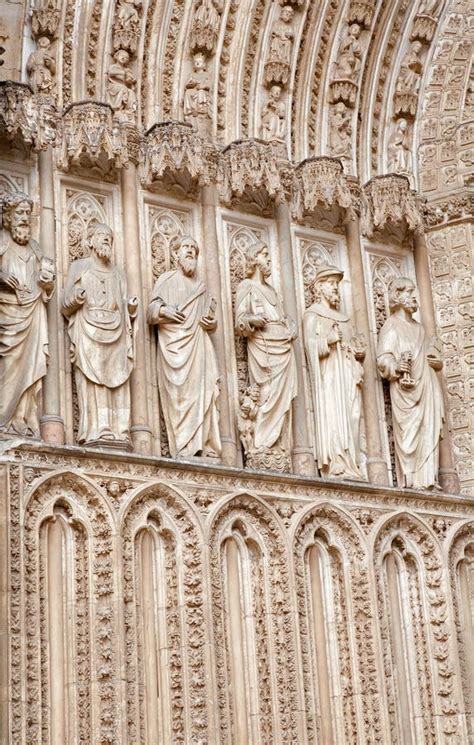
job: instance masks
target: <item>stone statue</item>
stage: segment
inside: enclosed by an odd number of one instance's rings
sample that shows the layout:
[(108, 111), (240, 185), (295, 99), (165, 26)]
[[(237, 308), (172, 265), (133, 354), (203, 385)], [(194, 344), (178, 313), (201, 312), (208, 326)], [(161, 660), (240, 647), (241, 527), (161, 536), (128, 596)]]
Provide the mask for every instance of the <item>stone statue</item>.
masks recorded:
[(206, 68), (206, 61), (203, 53), (198, 53), (193, 56), (193, 71), (187, 81), (184, 94), (184, 103), (183, 107), (185, 119), (190, 120), (194, 123), (198, 132), (204, 135), (209, 134), (211, 121), (211, 80)]
[(130, 56), (127, 51), (120, 49), (113, 55), (114, 62), (110, 66), (108, 72), (108, 79), (107, 90), (111, 106), (114, 110), (116, 117), (121, 121), (130, 121), (134, 119), (137, 106), (136, 94), (134, 88), (136, 81), (136, 77), (132, 70), (126, 66), (129, 64)]
[(50, 47), (51, 43), (49, 39), (43, 36), (38, 39), (38, 48), (29, 55), (27, 63), (27, 71), (32, 89), (36, 93), (50, 96), (54, 94), (55, 85), (54, 78), (56, 67), (55, 57), (51, 54)]
[(359, 38), (361, 30), (359, 24), (351, 24), (346, 30), (345, 34), (340, 44), (334, 70), (334, 77), (338, 78), (354, 80), (357, 76), (359, 72), (361, 64), (361, 56), (362, 50)]
[(123, 272), (111, 263), (113, 237), (111, 229), (106, 225), (94, 221), (89, 227), (87, 239), (90, 255), (74, 261), (69, 269), (65, 286), (62, 309), (69, 322), (70, 347), (79, 404), (79, 415), (78, 442), (119, 447), (130, 447), (130, 397), (129, 380), (133, 365), (133, 322), (137, 315), (138, 297), (128, 298), (126, 282)]
[(262, 106), (261, 121), (261, 135), (263, 139), (270, 140), (284, 140), (286, 133), (286, 107), (285, 103), (281, 101), (281, 87), (277, 85), (273, 85), (269, 92), (269, 100)]
[(403, 174), (412, 172), (412, 158), (409, 144), (408, 123), (406, 119), (400, 117), (397, 121), (393, 132), (390, 137), (388, 144), (388, 170), (397, 173)]
[(259, 241), (247, 249), (247, 279), (243, 280), (237, 288), (235, 308), (235, 325), (237, 334), (247, 339), (249, 377), (251, 386), (258, 386), (259, 391), (258, 408), (255, 416), (252, 448), (247, 453), (247, 462), (280, 470), (289, 470), (292, 444), (291, 419), (292, 401), (297, 393), (297, 376), (293, 341), (297, 335), (295, 324), (285, 316), (281, 301), (273, 287), (267, 281), (271, 273), (271, 263), (268, 248), (264, 242)]
[(331, 155), (340, 159), (345, 163), (352, 161), (352, 145), (351, 141), (352, 135), (351, 112), (344, 102), (339, 102), (330, 108), (329, 145)]
[(339, 286), (343, 276), (343, 271), (333, 266), (321, 266), (317, 272), (315, 280), (315, 293), (317, 301), (306, 310), (303, 322), (305, 348), (310, 372), (315, 422), (316, 458), (322, 476), (346, 479), (361, 479), (360, 456), (361, 386), (363, 376), (363, 368), (361, 364), (365, 356), (365, 341), (361, 335), (354, 335), (349, 317), (339, 310), (340, 298)]
[(396, 278), (391, 281), (388, 289), (391, 315), (384, 324), (380, 332), (377, 353), (378, 368), (382, 377), (390, 381), (390, 388), (398, 485), (402, 487), (423, 488), (438, 487), (438, 451), (444, 417), (444, 404), (442, 390), (435, 371), (442, 368), (440, 345), (436, 340), (428, 341), (423, 326), (412, 318), (418, 308), (413, 281), (407, 278)]
[(273, 25), (271, 31), (271, 38), (269, 54), (269, 61), (274, 61), (290, 65), (291, 61), (291, 54), (294, 35), (294, 31), (292, 25), (294, 14), (293, 8), (289, 5), (282, 7), (280, 17)]
[(41, 389), (42, 379), (46, 373), (48, 354), (48, 335), (46, 305), (53, 293), (55, 276), (53, 262), (43, 256), (36, 241), (32, 240), (30, 224), (33, 203), (26, 194), (19, 192), (3, 198), (2, 206), (3, 218), (3, 229), (0, 235), (0, 432), (10, 433), (33, 437), (39, 433), (38, 400)]
[(155, 283), (148, 311), (148, 323), (158, 325), (158, 348), (157, 365), (160, 399), (169, 442), (170, 452), (173, 457), (201, 456), (218, 459), (221, 452), (221, 444), (217, 403), (219, 392), (219, 376), (216, 356), (209, 334), (216, 330), (217, 322), (215, 316), (216, 300), (207, 293), (205, 284), (197, 277), (198, 245), (192, 236), (182, 236), (177, 245), (177, 269), (162, 274)]
[(396, 92), (402, 94), (408, 93), (413, 94), (418, 92), (423, 65), (420, 56), (422, 49), (422, 45), (420, 41), (414, 41), (405, 55), (402, 61), (396, 87)]

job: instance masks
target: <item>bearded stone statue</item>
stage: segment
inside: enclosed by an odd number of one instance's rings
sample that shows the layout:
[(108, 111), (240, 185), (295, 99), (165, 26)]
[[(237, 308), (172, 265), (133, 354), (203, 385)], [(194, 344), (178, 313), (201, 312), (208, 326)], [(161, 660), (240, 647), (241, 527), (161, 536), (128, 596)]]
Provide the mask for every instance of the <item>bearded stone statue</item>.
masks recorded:
[(31, 238), (31, 225), (32, 202), (26, 194), (20, 192), (4, 198), (2, 206), (3, 226), (0, 237), (0, 432), (29, 436), (37, 435), (39, 430), (38, 401), (47, 366), (48, 354), (48, 335), (46, 305), (53, 293), (55, 276), (53, 262), (42, 255), (38, 243)]

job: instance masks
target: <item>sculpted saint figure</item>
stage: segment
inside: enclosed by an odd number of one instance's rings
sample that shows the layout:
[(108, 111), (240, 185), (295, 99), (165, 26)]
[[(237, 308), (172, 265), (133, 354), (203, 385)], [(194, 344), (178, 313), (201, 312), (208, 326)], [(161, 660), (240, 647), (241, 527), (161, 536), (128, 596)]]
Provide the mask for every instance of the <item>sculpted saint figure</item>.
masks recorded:
[(127, 51), (120, 49), (113, 56), (114, 61), (109, 68), (107, 89), (111, 105), (115, 112), (118, 119), (122, 121), (128, 121), (133, 119), (137, 107), (136, 94), (133, 87), (136, 82), (136, 77), (132, 70), (127, 67), (130, 57)]
[(286, 133), (286, 124), (285, 120), (286, 114), (286, 108), (285, 103), (281, 101), (281, 86), (275, 85), (270, 88), (268, 101), (262, 106), (261, 125), (261, 134), (263, 139), (270, 140), (284, 140)]
[(26, 194), (19, 192), (4, 198), (2, 206), (3, 218), (3, 229), (0, 234), (0, 432), (13, 433), (26, 436), (36, 436), (39, 430), (38, 407), (38, 398), (41, 388), (42, 379), (46, 373), (48, 353), (48, 336), (46, 306), (54, 290), (54, 264), (42, 255), (37, 242), (31, 239), (30, 221), (32, 210), (32, 202)]
[(271, 31), (271, 40), (269, 54), (269, 60), (274, 61), (281, 62), (289, 65), (291, 61), (291, 54), (294, 35), (294, 31), (292, 26), (292, 22), (294, 14), (293, 8), (289, 5), (282, 7), (280, 17), (273, 25)]
[(360, 70), (361, 62), (361, 54), (362, 50), (359, 38), (361, 30), (359, 24), (352, 24), (347, 29), (339, 47), (334, 74), (336, 78), (354, 79)]
[(162, 274), (155, 283), (148, 311), (148, 323), (158, 325), (158, 353), (157, 362), (158, 380), (161, 404), (166, 426), (171, 456), (180, 457), (199, 456), (217, 458), (221, 455), (221, 444), (217, 403), (219, 392), (219, 376), (215, 352), (209, 334), (216, 330), (217, 322), (215, 316), (216, 300), (207, 294), (205, 285), (197, 275), (198, 245), (192, 236), (182, 236), (177, 246), (177, 269)]
[(351, 114), (347, 106), (343, 102), (339, 102), (331, 107), (330, 114), (329, 145), (332, 156), (340, 158), (344, 163), (352, 161), (352, 147), (351, 143), (352, 133)]
[(388, 164), (389, 170), (398, 173), (407, 173), (411, 172), (412, 166), (411, 154), (408, 142), (408, 124), (406, 119), (402, 118), (397, 121), (395, 129), (390, 137), (388, 145)]
[(414, 41), (405, 55), (402, 61), (396, 87), (396, 92), (401, 94), (412, 93), (417, 93), (419, 87), (423, 66), (420, 59), (420, 55), (422, 48), (422, 44), (418, 41)]
[(400, 486), (419, 488), (437, 487), (439, 442), (444, 418), (444, 404), (442, 390), (435, 371), (442, 369), (442, 360), (438, 342), (427, 340), (423, 326), (412, 318), (418, 308), (413, 281), (407, 278), (394, 278), (389, 285), (389, 301), (391, 314), (380, 331), (377, 353), (378, 368), (382, 377), (390, 381), (390, 390), (394, 431), (397, 479)]
[(130, 443), (130, 399), (129, 380), (133, 365), (133, 322), (137, 315), (138, 301), (137, 297), (127, 298), (127, 288), (123, 272), (111, 263), (113, 237), (111, 229), (106, 225), (93, 222), (88, 231), (89, 256), (74, 261), (69, 269), (65, 286), (62, 311), (69, 321), (70, 349), (74, 370), (79, 406), (78, 442), (127, 447)]
[(235, 308), (235, 319), (236, 333), (247, 338), (248, 365), (252, 396), (256, 385), (259, 390), (258, 406), (253, 424), (253, 450), (257, 453), (270, 453), (273, 449), (281, 451), (289, 461), (292, 443), (291, 424), (291, 412), (292, 402), (297, 393), (297, 382), (296, 365), (293, 342), (297, 335), (295, 324), (285, 316), (280, 298), (268, 280), (271, 274), (271, 262), (267, 244), (259, 241), (247, 249), (247, 279), (243, 280), (237, 288)]
[(209, 74), (206, 69), (206, 61), (203, 53), (198, 53), (193, 56), (193, 71), (187, 81), (184, 96), (184, 105), (183, 107), (185, 118), (193, 121), (198, 131), (203, 134), (207, 134), (211, 119), (210, 109), (211, 97), (211, 80)]
[(365, 343), (363, 337), (353, 334), (349, 317), (339, 310), (340, 298), (339, 285), (343, 277), (343, 271), (333, 266), (322, 266), (317, 272), (315, 289), (317, 301), (306, 310), (303, 321), (305, 349), (310, 371), (315, 421), (316, 459), (322, 476), (355, 479), (361, 479), (360, 458), (361, 383), (363, 378), (363, 368), (361, 363), (365, 356)]
[(47, 37), (40, 37), (38, 40), (38, 49), (34, 51), (29, 55), (27, 63), (27, 72), (29, 75), (30, 83), (34, 93), (39, 93), (49, 95), (53, 94), (55, 85), (54, 82), (54, 77), (56, 70), (56, 65), (55, 58), (51, 53), (49, 48), (51, 43)]

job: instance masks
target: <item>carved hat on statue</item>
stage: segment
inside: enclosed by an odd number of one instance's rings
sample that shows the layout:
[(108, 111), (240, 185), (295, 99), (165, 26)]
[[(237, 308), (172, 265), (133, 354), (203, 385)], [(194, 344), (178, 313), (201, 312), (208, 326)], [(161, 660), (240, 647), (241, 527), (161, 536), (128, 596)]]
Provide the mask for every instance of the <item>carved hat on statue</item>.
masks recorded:
[(1, 200), (0, 205), (1, 218), (0, 227), (9, 229), (11, 222), (11, 212), (22, 203), (27, 202), (32, 209), (33, 205), (33, 201), (26, 193), (19, 191), (5, 195)]
[(339, 278), (339, 282), (344, 277), (344, 271), (333, 265), (328, 265), (322, 264), (319, 268), (316, 274), (315, 283), (320, 283), (318, 282), (324, 281), (330, 278), (335, 277)]

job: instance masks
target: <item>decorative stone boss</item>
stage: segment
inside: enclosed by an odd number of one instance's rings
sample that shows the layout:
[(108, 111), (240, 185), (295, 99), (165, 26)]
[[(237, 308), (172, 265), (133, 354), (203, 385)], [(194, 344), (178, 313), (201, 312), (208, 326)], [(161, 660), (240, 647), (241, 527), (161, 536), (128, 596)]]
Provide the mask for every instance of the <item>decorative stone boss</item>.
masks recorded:
[(0, 237), (0, 432), (29, 436), (35, 436), (39, 433), (38, 402), (42, 380), (46, 372), (48, 353), (48, 335), (46, 305), (53, 293), (55, 276), (53, 262), (42, 255), (37, 242), (31, 239), (31, 224), (32, 202), (26, 194), (19, 192), (5, 198), (2, 205), (3, 227)]

